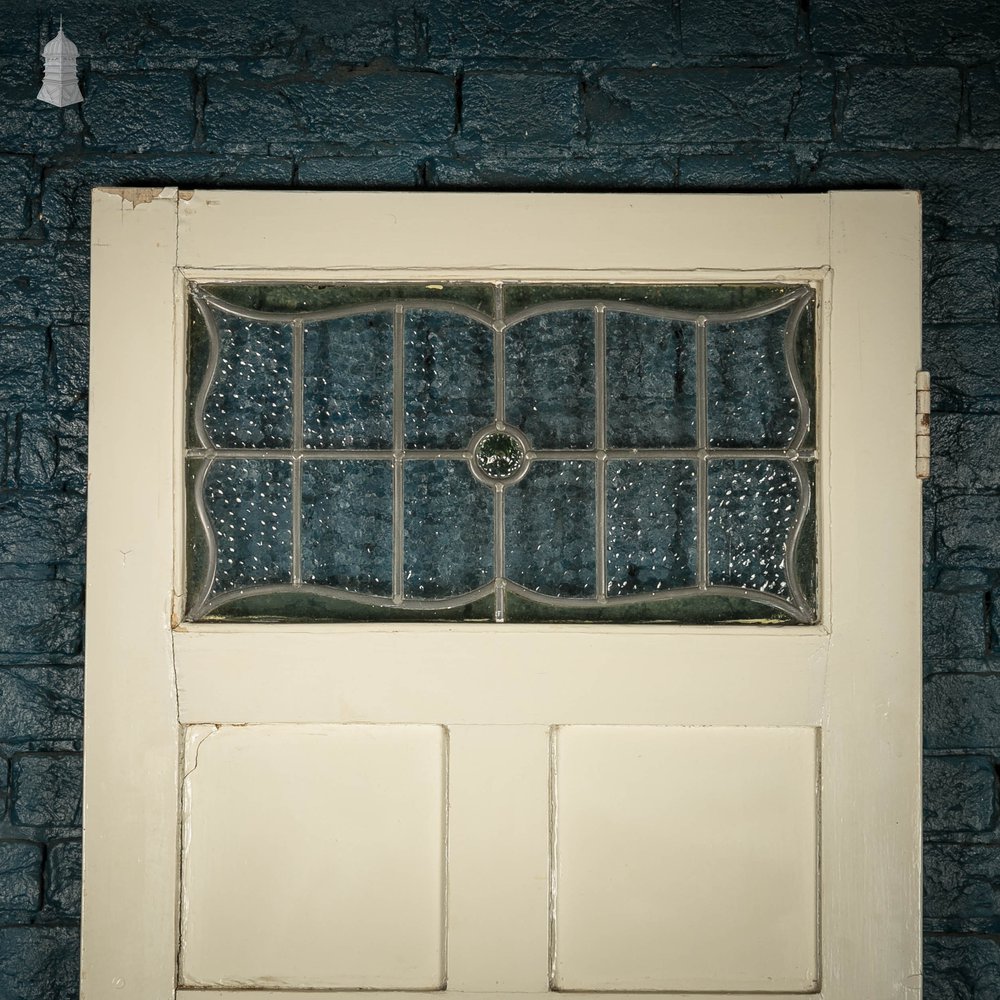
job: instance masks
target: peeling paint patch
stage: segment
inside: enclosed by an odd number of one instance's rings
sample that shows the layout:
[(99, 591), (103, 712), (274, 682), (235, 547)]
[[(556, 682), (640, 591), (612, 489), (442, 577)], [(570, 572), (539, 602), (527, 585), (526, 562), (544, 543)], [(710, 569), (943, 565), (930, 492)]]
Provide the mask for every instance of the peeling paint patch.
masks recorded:
[(125, 201), (131, 202), (133, 209), (140, 204), (147, 204), (158, 198), (162, 197), (165, 188), (155, 188), (128, 187), (113, 189)]

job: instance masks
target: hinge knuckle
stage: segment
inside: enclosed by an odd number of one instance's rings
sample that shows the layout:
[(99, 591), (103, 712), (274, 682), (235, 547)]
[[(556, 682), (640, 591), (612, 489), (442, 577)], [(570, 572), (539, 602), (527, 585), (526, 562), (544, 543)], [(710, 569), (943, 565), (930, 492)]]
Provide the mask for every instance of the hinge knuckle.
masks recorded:
[(931, 446), (930, 442), (931, 410), (930, 373), (921, 369), (916, 375), (916, 477), (923, 481), (930, 478)]

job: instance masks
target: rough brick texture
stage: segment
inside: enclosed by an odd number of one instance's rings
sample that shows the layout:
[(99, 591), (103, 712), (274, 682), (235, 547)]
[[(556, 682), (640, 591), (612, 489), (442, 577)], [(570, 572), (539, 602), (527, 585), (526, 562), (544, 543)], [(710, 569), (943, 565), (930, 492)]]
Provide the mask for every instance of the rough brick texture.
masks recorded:
[(1000, 932), (1000, 847), (993, 845), (928, 844), (925, 849), (925, 925), (928, 930), (944, 932), (973, 932), (994, 934)]
[(1000, 761), (1000, 151), (1000, 5), (979, 0), (620, 0), (373, 1), (247, 0), (239, 4), (165, 0), (65, 9), (67, 31), (79, 46), (84, 104), (60, 110), (37, 102), (42, 46), (55, 31), (52, 6), (27, 0), (6, 5), (0, 35), (0, 910), (0, 996), (5, 1000), (61, 1000), (76, 997), (86, 448), (89, 198), (94, 185), (671, 191), (917, 188), (923, 193), (925, 236), (925, 362), (933, 372), (935, 475), (926, 496), (926, 829), (928, 844), (927, 1000), (997, 1000), (1000, 988), (1000, 912), (996, 768)]
[(931, 1000), (991, 1000), (1000, 995), (1000, 944), (995, 940), (964, 935), (927, 935), (924, 947), (924, 996)]
[(25, 913), (31, 913), (39, 909), (41, 898), (41, 874), (43, 851), (40, 844), (30, 842), (0, 840), (0, 920)]
[(81, 867), (82, 857), (81, 842), (77, 840), (55, 841), (51, 846), (48, 855), (45, 877), (45, 892), (46, 906), (61, 915), (72, 918), (79, 917), (81, 904)]
[(7, 1000), (74, 1000), (78, 995), (79, 955), (79, 930), (71, 926), (50, 926), (37, 925), (0, 927), (0, 996)]
[(993, 832), (996, 822), (997, 800), (997, 773), (993, 762), (986, 757), (962, 756), (929, 757), (924, 763), (924, 830), (926, 838), (939, 837), (950, 832), (984, 834)]
[(16, 755), (12, 762), (12, 795), (11, 818), (14, 825), (29, 827), (73, 827), (78, 825), (80, 820), (82, 770), (80, 755), (68, 753), (30, 753)]
[(844, 115), (843, 134), (850, 141), (871, 142), (897, 148), (901, 145), (911, 145), (919, 148), (955, 144), (957, 139), (961, 89), (960, 75), (956, 69), (943, 67), (926, 67), (903, 69), (885, 69), (878, 67), (868, 67), (849, 73), (846, 104)]

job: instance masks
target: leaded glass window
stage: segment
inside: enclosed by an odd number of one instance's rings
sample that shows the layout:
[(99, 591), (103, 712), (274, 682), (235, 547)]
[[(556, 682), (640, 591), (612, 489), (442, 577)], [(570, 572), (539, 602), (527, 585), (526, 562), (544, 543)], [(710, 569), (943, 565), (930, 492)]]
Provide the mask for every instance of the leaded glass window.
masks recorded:
[(811, 622), (817, 619), (817, 551), (814, 509), (816, 322), (811, 286), (495, 283), (285, 285), (218, 283), (191, 286), (187, 384), (187, 617), (192, 620), (381, 620), (653, 622)]

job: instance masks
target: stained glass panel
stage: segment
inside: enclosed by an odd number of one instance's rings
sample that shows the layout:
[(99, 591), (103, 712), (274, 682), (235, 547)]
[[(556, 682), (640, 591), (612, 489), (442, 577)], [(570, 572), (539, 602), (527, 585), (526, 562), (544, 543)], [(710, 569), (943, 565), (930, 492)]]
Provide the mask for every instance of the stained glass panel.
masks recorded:
[(188, 361), (188, 617), (195, 620), (338, 620), (808, 622), (817, 620), (817, 536), (813, 501), (816, 319), (812, 287), (768, 285), (579, 285), (498, 281), (473, 283), (225, 284), (193, 286)]

